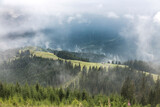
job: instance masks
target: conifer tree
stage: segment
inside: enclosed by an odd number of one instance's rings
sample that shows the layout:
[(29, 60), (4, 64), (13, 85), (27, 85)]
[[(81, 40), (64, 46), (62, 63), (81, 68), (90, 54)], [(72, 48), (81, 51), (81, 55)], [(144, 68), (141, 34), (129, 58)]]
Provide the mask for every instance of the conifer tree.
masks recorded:
[(64, 96), (64, 93), (62, 87), (59, 89), (59, 98), (61, 102)]
[(131, 101), (134, 101), (135, 97), (134, 93), (135, 91), (135, 87), (133, 82), (128, 76), (123, 84), (121, 91), (121, 95), (125, 98)]

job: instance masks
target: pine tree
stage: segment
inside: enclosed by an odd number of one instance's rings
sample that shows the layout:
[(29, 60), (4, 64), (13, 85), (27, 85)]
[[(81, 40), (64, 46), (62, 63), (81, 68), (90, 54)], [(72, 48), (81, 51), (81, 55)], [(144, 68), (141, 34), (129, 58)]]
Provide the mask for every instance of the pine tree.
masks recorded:
[(139, 95), (141, 95), (141, 99), (140, 102), (142, 105), (146, 105), (147, 104), (147, 100), (146, 89), (146, 79), (145, 75), (143, 75), (141, 83), (141, 87)]
[(21, 92), (21, 88), (18, 82), (17, 82), (15, 87), (15, 91), (18, 93), (20, 93)]
[(4, 94), (3, 89), (4, 88), (2, 82), (0, 82), (0, 97), (4, 98)]
[(85, 90), (83, 90), (82, 95), (82, 100), (87, 100), (88, 95), (87, 94)]
[(155, 91), (153, 90), (151, 90), (149, 94), (148, 103), (152, 105), (153, 106), (155, 106)]
[(68, 99), (70, 94), (70, 92), (69, 88), (67, 88), (66, 95), (66, 99)]
[(53, 92), (52, 92), (49, 94), (49, 98), (52, 104), (55, 100), (55, 96)]
[(121, 91), (121, 95), (125, 98), (131, 101), (131, 102), (134, 101), (135, 97), (134, 93), (135, 91), (135, 87), (133, 81), (131, 80), (130, 79), (128, 76), (123, 84)]
[(61, 102), (64, 96), (64, 93), (62, 88), (60, 88), (59, 91), (59, 98)]
[(37, 83), (35, 87), (37, 92), (39, 91), (40, 87), (39, 83)]
[(160, 82), (159, 78), (158, 78), (155, 85), (155, 96), (156, 94), (155, 98), (155, 102), (157, 105), (160, 101)]

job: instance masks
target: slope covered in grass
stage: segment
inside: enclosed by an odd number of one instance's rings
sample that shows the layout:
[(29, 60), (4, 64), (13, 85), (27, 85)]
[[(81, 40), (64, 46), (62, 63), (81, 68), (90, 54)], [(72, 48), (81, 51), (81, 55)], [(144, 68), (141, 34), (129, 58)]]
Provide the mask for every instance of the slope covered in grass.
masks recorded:
[[(37, 51), (36, 47), (34, 48), (30, 48), (25, 49), (25, 51), (28, 49), (29, 49), (32, 55), (34, 55), (38, 57), (47, 58), (45, 59), (59, 60), (57, 59), (64, 61), (71, 62), (73, 65), (73, 67), (76, 66), (80, 65), (81, 67), (81, 71), (84, 66), (87, 68), (88, 71), (90, 67), (94, 67), (98, 69), (98, 68), (102, 67), (107, 69), (108, 70), (110, 68), (117, 67), (115, 66), (124, 67), (128, 67), (128, 66), (117, 64), (102, 63), (88, 62), (76, 60), (72, 60), (64, 59), (58, 57), (52, 53), (48, 52), (40, 51), (39, 50), (43, 50), (39, 48), (38, 51)], [(146, 75), (151, 74), (156, 82), (156, 79), (157, 81), (159, 75), (151, 73), (144, 72)]]
[[(35, 56), (49, 59), (58, 60), (59, 59), (63, 61), (71, 62), (73, 65), (73, 66), (77, 65), (78, 67), (79, 63), (83, 69), (84, 66), (88, 68), (86, 69), (89, 69), (89, 67), (98, 67), (96, 68), (102, 67), (106, 67), (106, 68), (119, 66), (122, 67), (126, 67), (123, 65), (114, 64), (102, 63), (88, 62), (76, 60), (72, 60), (60, 58), (53, 54), (53, 53), (41, 51), (38, 51), (34, 48), (26, 48), (29, 49), (29, 50), (33, 56)], [(27, 51), (25, 50), (27, 49), (23, 50), (23, 51)]]

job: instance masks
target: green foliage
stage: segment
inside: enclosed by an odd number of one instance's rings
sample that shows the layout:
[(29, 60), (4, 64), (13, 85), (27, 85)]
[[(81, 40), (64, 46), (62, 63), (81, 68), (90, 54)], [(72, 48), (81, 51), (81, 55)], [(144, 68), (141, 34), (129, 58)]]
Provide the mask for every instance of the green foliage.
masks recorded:
[(89, 62), (89, 59), (85, 58), (78, 57), (75, 55), (69, 52), (65, 51), (57, 51), (56, 54), (57, 56), (64, 59), (77, 60), (88, 62)]
[(139, 60), (140, 61), (135, 60), (131, 60), (124, 63), (124, 64), (129, 66), (130, 68), (135, 69), (141, 71), (149, 72), (152, 73), (156, 73), (155, 69), (151, 66), (150, 67), (149, 63)]
[[(4, 96), (0, 96), (0, 100), (1, 104), (6, 104), (11, 107), (12, 106), (43, 106), (41, 105), (50, 106), (50, 105), (59, 106), (70, 105), (76, 107), (82, 106), (82, 107), (101, 106), (106, 106), (108, 105), (107, 101), (109, 97), (111, 100), (111, 105), (117, 107), (121, 107), (125, 105), (126, 105), (127, 100), (123, 99), (124, 98), (118, 95), (107, 96), (103, 95), (95, 95), (94, 97), (90, 95), (84, 90), (83, 91), (75, 90), (70, 91), (70, 89), (65, 90), (61, 88), (60, 89), (56, 89), (48, 86), (46, 87), (42, 87), (42, 86), (38, 84), (34, 85), (28, 85), (27, 83), (24, 85), (19, 85), (19, 83), (15, 84), (16, 85), (11, 84), (7, 84), (1, 83), (1, 86), (5, 87), (7, 87), (0, 91), (5, 94), (2, 95)], [(17, 89), (19, 89), (22, 91), (17, 91)]]
[(131, 101), (135, 101), (134, 100), (135, 94), (134, 96), (135, 91), (135, 87), (133, 81), (130, 80), (128, 76), (127, 78), (123, 84), (121, 91), (121, 95), (125, 98)]
[(79, 107), (79, 103), (80, 104), (78, 100), (76, 99), (72, 101), (72, 105), (76, 107)]
[[(129, 99), (133, 107), (143, 106), (156, 106), (160, 101), (160, 82), (158, 78), (155, 84), (152, 75), (135, 70), (137, 69), (142, 70), (139, 65), (136, 64), (140, 62), (137, 62), (129, 65), (130, 67), (122, 65), (115, 65), (119, 62), (113, 62), (114, 64), (109, 64), (86, 62), (74, 60), (66, 60), (59, 58), (55, 55), (51, 53), (47, 52), (35, 51), (26, 51), (21, 52), (17, 59), (11, 60), (10, 62), (6, 62), (0, 65), (0, 79), (2, 82), (13, 83), (13, 84), (0, 83), (0, 99), (3, 103), (7, 103), (10, 105), (18, 106), (25, 105), (38, 105), (36, 106), (45, 105), (55, 105), (62, 106), (66, 105), (81, 106), (88, 106), (92, 107), (97, 106), (108, 106), (108, 99), (110, 99), (110, 104), (114, 107), (126, 107)], [(147, 67), (143, 68), (147, 71)]]

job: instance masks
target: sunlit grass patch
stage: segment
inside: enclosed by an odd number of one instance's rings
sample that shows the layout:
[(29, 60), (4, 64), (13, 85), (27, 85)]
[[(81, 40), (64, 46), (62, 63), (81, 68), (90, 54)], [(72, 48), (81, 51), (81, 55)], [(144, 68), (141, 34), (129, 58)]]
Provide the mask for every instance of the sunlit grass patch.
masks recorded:
[(34, 50), (33, 55), (40, 57), (49, 59), (58, 60), (58, 57), (52, 53), (39, 51), (35, 51)]
[[(73, 67), (78, 66), (80, 65), (81, 67), (81, 71), (85, 65), (86, 69), (87, 67), (87, 72), (91, 66), (91, 68), (93, 67), (98, 69), (101, 68), (99, 67), (106, 68), (107, 71), (109, 67), (110, 68), (113, 68), (118, 66), (119, 67), (125, 67), (125, 65), (116, 64), (102, 63), (87, 62), (76, 60), (71, 60), (60, 58), (53, 54), (53, 53), (41, 51), (41, 49), (34, 47), (28, 47), (20, 51), (25, 51), (29, 50), (32, 55), (35, 56), (49, 59), (56, 60), (62, 60), (63, 62), (68, 61), (66, 62), (71, 62), (72, 65), (73, 63)], [(151, 74), (152, 75), (154, 80), (156, 81), (157, 80), (159, 75), (151, 73), (145, 72), (143, 72), (147, 75)], [(138, 70), (137, 72), (139, 72)]]

